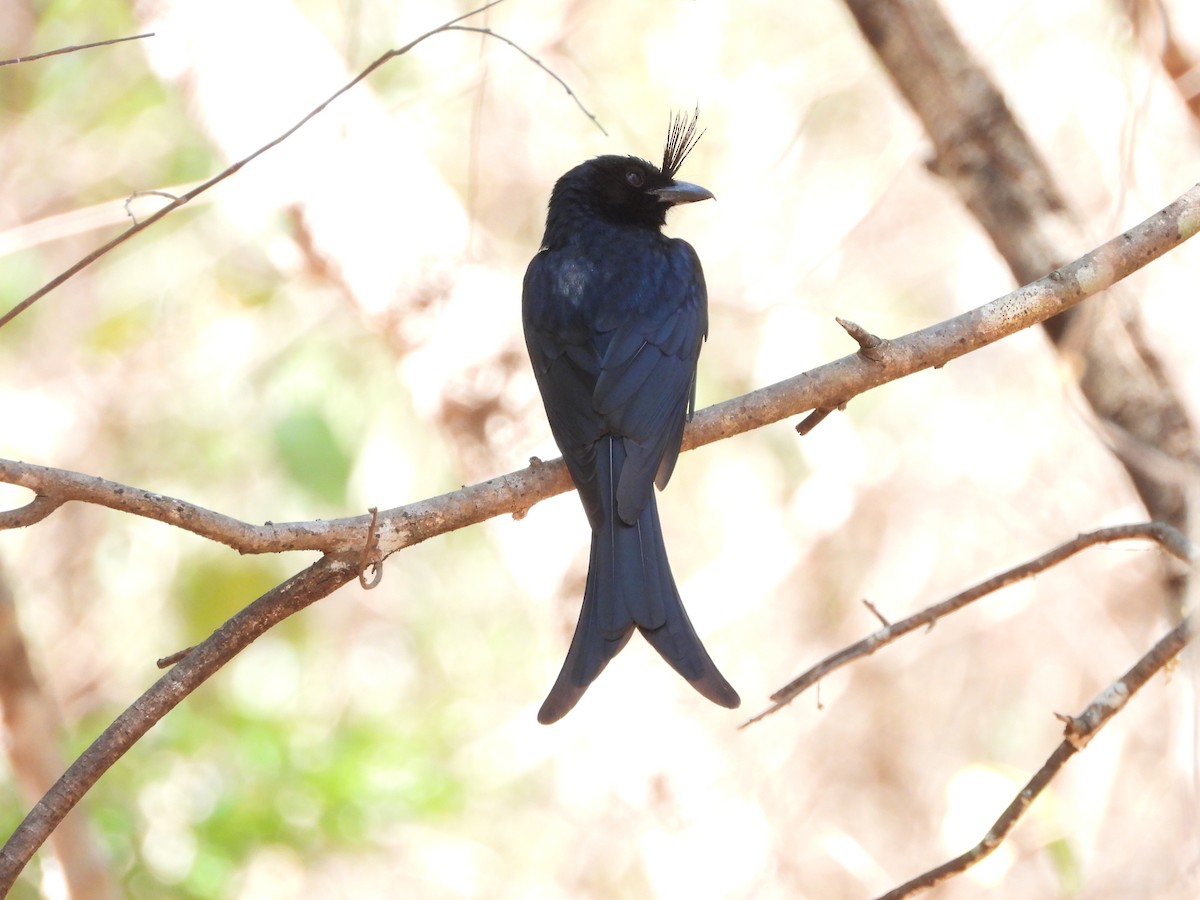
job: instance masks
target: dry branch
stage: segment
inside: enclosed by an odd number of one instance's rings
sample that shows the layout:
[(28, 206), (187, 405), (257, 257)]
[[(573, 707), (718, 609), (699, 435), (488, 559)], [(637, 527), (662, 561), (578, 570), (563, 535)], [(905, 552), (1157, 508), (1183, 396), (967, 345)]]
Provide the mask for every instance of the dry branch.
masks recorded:
[(265, 594), (232, 617), (203, 642), (190, 650), (179, 662), (115, 720), (69, 768), (33, 808), (0, 850), (0, 898), (6, 894), (27, 862), (79, 800), (118, 759), (159, 720), (251, 642), (284, 619), (329, 594), (356, 576), (355, 559), (329, 554), (316, 563)]
[[(67, 762), (63, 759), (64, 728), (57, 708), (32, 662), (24, 636), (17, 620), (17, 606), (4, 569), (0, 566), (0, 723), (7, 734), (3, 750), (8, 759), (12, 782), (31, 804), (41, 797), (60, 775)], [(115, 900), (117, 892), (99, 835), (91, 822), (85, 816), (73, 816), (65, 819), (50, 837), (50, 847), (59, 865), (66, 888), (72, 897), (86, 897), (90, 900)]]
[[(928, 168), (948, 182), (991, 240), (1019, 284), (1058, 266), (1090, 241), (1082, 214), (1070, 207), (1048, 165), (1017, 120), (1000, 89), (962, 41), (935, 0), (843, 0), (896, 87), (921, 122), (934, 148)], [(1106, 429), (1145, 447), (1172, 447), (1178, 457), (1200, 463), (1200, 447), (1186, 408), (1157, 355), (1143, 337), (1140, 312), (1131, 298), (1118, 295), (1117, 301), (1080, 319), (1078, 310), (1046, 322), (1046, 333), (1080, 371), (1079, 382), (1082, 394)], [(1112, 445), (1151, 517), (1189, 532), (1185, 483), (1142, 466), (1138, 458)], [(1178, 602), (1186, 586), (1178, 579), (1167, 579), (1166, 586)]]
[[(196, 687), (271, 626), (356, 577), (372, 518), (365, 516), (339, 520), (256, 526), (171, 498), (86, 475), (0, 459), (0, 481), (27, 487), (38, 495), (31, 504), (0, 516), (0, 528), (26, 524), (33, 506), (49, 510), (74, 499), (160, 520), (246, 552), (319, 548), (327, 553), (316, 564), (259, 598), (189, 652), (101, 735), (29, 814), (0, 851), (0, 891), (9, 888), (31, 856), (91, 785), (155, 723)], [(858, 352), (788, 380), (700, 411), (684, 436), (684, 449), (692, 449), (814, 408), (838, 406), (865, 390), (917, 371), (940, 366), (958, 357), (1035, 324), (1094, 295), (1200, 231), (1200, 188), (1199, 184), (1162, 211), (1080, 259), (1038, 281), (947, 321), (881, 344), (871, 359)], [(538, 501), (569, 489), (569, 480), (560, 459), (549, 463), (534, 460), (528, 468), (434, 498), (387, 511), (376, 516), (378, 559), (415, 543), (503, 513), (522, 514)]]
[(1071, 757), (1085, 748), (1095, 734), (1123, 708), (1132, 696), (1169, 662), (1179, 654), (1195, 634), (1196, 620), (1192, 617), (1181, 623), (1169, 632), (1127, 672), (1098, 695), (1079, 716), (1057, 716), (1065, 722), (1064, 739), (998, 818), (981, 841), (965, 853), (916, 877), (881, 896), (878, 900), (900, 900), (928, 889), (966, 870), (990, 854), (1008, 835), (1024, 813)]
[[(829, 656), (771, 695), (772, 705), (743, 724), (743, 728), (761, 720), (781, 709), (824, 677), (856, 660), (871, 655), (879, 649), (920, 628), (931, 628), (941, 619), (1000, 589), (1043, 572), (1085, 549), (1099, 544), (1128, 540), (1152, 540), (1172, 556), (1186, 563), (1195, 562), (1196, 551), (1181, 532), (1166, 523), (1149, 522), (1106, 528), (1080, 535), (1039, 557), (1008, 570), (896, 623), (883, 622), (883, 627), (865, 638)], [(883, 618), (873, 606), (868, 606), (878, 617)]]
[(512, 41), (486, 29), (465, 28), (456, 24), (479, 14), (505, 0), (493, 0), (447, 22), (421, 35), (400, 48), (387, 51), (283, 133), (196, 187), (177, 197), (145, 219), (134, 224), (105, 244), (85, 256), (0, 316), (0, 329), (44, 296), (123, 243), (234, 174), (252, 161), (285, 141), (342, 95), (349, 91), (386, 63), (407, 53), (432, 36), (452, 31), (476, 31), (499, 40), (515, 48), (558, 81), (587, 116), (600, 127), (594, 115), (586, 109), (562, 79)]
[[(1032, 803), (1074, 754), (1084, 749), (1097, 732), (1124, 707), (1133, 694), (1182, 650), (1193, 636), (1196, 623), (1193, 616), (1170, 631), (1124, 675), (1100, 693), (1079, 716), (1058, 716), (1065, 724), (1063, 741), (1011, 802), (980, 842), (963, 854), (924, 873), (883, 895), (879, 900), (896, 900), (921, 892), (968, 869), (990, 854), (1008, 835)], [(1006, 586), (1041, 573), (1092, 546), (1124, 540), (1153, 540), (1167, 553), (1194, 568), (1200, 554), (1181, 532), (1166, 523), (1148, 522), (1101, 529), (1082, 534), (1039, 557), (1000, 574), (897, 623), (889, 623), (869, 602), (868, 606), (884, 626), (866, 638), (824, 659), (771, 696), (773, 705), (744, 723), (743, 728), (781, 709), (827, 675), (923, 627), (931, 629), (938, 620)]]
[(65, 54), (93, 48), (146, 38), (154, 36), (153, 32), (70, 46), (33, 54), (26, 56), (0, 60), (0, 66), (29, 62), (57, 55)]
[[(361, 574), (364, 558), (374, 562), (415, 543), (503, 513), (521, 514), (541, 500), (570, 488), (562, 461), (533, 462), (528, 468), (438, 497), (368, 516), (325, 521), (254, 525), (178, 500), (92, 476), (0, 459), (0, 480), (29, 488), (36, 496), (28, 505), (0, 514), (0, 529), (28, 526), (69, 501), (87, 502), (161, 521), (250, 554), (300, 549), (324, 552), (321, 560), (251, 603), (201, 643), (178, 658), (177, 664), (115, 720), (39, 802), (0, 851), (0, 894), (7, 891), (37, 848), (96, 780), (166, 713), (267, 629)], [(1052, 274), (953, 319), (861, 351), (788, 380), (700, 411), (683, 438), (686, 450), (814, 409), (833, 410), (868, 389), (924, 369), (939, 367), (960, 356), (1068, 310), (1186, 240), (1200, 230), (1200, 184), (1147, 221)], [(454, 24), (502, 1), (497, 0), (434, 29), (399, 49), (388, 51), (280, 136), (172, 202), (83, 259), (0, 318), (0, 326), (92, 262), (282, 142), (380, 66), (437, 33), (449, 30), (477, 30), (515, 45), (486, 29), (466, 29)]]
[[(925, 369), (941, 367), (952, 360), (1045, 320), (1104, 290), (1200, 231), (1200, 185), (1195, 186), (1158, 213), (1070, 264), (1034, 282), (951, 319), (873, 346), (870, 358), (860, 351), (793, 377), (699, 411), (685, 432), (682, 449), (688, 450), (816, 409), (835, 409), (869, 389)], [(29, 505), (0, 515), (0, 529), (22, 526), (71, 500), (87, 502), (161, 521), (227, 545), (243, 553), (313, 550), (324, 552), (358, 552), (364, 544), (371, 519), (365, 515), (335, 520), (253, 525), (181, 500), (88, 475), (0, 458), (0, 481), (29, 488), (38, 497)], [(570, 481), (560, 460), (532, 462), (529, 467), (437, 497), (378, 513), (378, 548), (382, 558), (420, 541), (506, 513), (521, 515), (539, 501), (570, 489)]]

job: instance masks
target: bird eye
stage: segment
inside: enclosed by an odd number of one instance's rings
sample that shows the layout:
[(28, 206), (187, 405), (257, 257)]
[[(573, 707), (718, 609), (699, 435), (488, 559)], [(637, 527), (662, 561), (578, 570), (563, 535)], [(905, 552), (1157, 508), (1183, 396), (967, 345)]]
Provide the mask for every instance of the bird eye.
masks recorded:
[(641, 188), (644, 183), (644, 176), (640, 171), (633, 169), (627, 171), (626, 176), (626, 180), (628, 184), (635, 188)]

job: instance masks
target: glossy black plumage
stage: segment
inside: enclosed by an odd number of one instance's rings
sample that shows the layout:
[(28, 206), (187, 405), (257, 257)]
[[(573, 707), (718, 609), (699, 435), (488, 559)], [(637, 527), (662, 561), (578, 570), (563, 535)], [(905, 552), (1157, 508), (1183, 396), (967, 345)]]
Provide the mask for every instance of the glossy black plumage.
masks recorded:
[(712, 197), (707, 190), (673, 178), (694, 141), (694, 121), (674, 120), (662, 168), (635, 157), (603, 156), (584, 163), (563, 175), (552, 190), (543, 245), (526, 272), (523, 294), (523, 318), (526, 342), (551, 429), (579, 493), (592, 530), (589, 570), (580, 617), (563, 669), (539, 713), (539, 722), (550, 723), (565, 715), (637, 628), (664, 658), (706, 698), (732, 709), (741, 701), (710, 659), (686, 615), (667, 561), (653, 488), (664, 488), (676, 463), (684, 426), (693, 406), (698, 355), (707, 333), (707, 296), (700, 263), (691, 245), (660, 233), (669, 206)]

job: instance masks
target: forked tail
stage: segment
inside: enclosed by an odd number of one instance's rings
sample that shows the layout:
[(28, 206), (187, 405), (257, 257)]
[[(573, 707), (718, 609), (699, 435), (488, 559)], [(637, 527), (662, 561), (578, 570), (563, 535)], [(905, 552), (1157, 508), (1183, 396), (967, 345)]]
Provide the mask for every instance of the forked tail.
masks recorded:
[(670, 570), (653, 491), (634, 524), (625, 524), (615, 511), (615, 488), (623, 462), (623, 448), (620, 439), (610, 437), (597, 454), (597, 478), (602, 496), (603, 519), (593, 531), (588, 576), (579, 620), (562, 670), (538, 714), (538, 721), (548, 725), (568, 713), (611, 659), (624, 647), (636, 626), (659, 654), (702, 695), (723, 707), (738, 708), (741, 698), (714, 665), (688, 618)]

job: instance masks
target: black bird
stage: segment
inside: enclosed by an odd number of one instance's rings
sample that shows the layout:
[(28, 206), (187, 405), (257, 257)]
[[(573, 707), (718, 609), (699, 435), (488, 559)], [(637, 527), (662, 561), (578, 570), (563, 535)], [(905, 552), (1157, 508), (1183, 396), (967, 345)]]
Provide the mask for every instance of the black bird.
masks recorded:
[(661, 168), (636, 157), (609, 155), (590, 160), (565, 173), (553, 187), (541, 248), (528, 267), (523, 286), (523, 320), (525, 339), (552, 432), (580, 496), (592, 530), (589, 568), (580, 617), (563, 667), (537, 717), (545, 725), (564, 717), (637, 628), (666, 661), (703, 695), (721, 706), (736, 708), (741, 700), (713, 663), (688, 619), (668, 564), (653, 487), (665, 488), (677, 459), (685, 423), (693, 412), (698, 355), (707, 334), (707, 293), (699, 259), (690, 244), (661, 234), (669, 207), (714, 197), (707, 189), (673, 178), (698, 139), (695, 117), (676, 116), (671, 123)]

